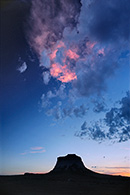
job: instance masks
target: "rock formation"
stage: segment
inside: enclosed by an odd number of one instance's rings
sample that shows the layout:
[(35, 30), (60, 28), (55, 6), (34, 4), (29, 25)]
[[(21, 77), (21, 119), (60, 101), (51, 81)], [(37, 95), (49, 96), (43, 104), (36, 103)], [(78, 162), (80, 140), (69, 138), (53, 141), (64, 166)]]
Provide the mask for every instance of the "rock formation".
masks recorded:
[(54, 168), (51, 172), (51, 173), (54, 172), (52, 173), (57, 172), (58, 174), (58, 172), (62, 173), (60, 172), (66, 172), (81, 173), (93, 173), (93, 172), (86, 168), (83, 163), (81, 158), (78, 156), (74, 154), (68, 154), (68, 155), (60, 157), (57, 158), (57, 160), (56, 164)]

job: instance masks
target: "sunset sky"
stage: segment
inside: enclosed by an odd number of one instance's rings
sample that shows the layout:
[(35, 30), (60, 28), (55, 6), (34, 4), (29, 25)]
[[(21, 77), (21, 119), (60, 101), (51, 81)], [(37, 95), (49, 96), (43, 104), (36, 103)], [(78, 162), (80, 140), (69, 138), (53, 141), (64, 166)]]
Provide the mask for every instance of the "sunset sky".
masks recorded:
[(44, 173), (50, 171), (54, 166), (58, 156), (63, 156), (67, 154), (76, 154), (81, 157), (86, 167), (94, 171), (106, 174), (113, 174), (130, 176), (130, 78), (130, 69), (129, 64), (130, 58), (129, 37), (130, 33), (129, 29), (130, 23), (130, 1), (126, 0), (22, 0), (11, 0), (6, 3), (3, 0), (1, 4), (1, 43), (0, 50), (1, 54), (0, 83), (0, 160), (0, 175), (22, 174), (25, 172)]

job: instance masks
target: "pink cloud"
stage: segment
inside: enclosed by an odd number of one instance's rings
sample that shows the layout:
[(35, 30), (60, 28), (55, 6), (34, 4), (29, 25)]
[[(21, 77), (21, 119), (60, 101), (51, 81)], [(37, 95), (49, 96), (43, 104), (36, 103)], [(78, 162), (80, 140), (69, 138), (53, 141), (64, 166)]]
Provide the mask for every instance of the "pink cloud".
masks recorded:
[(62, 81), (64, 83), (70, 82), (75, 79), (77, 79), (77, 77), (75, 73), (76, 72), (71, 72), (70, 70), (66, 70), (64, 73), (64, 75), (59, 77), (58, 80)]
[(31, 147), (31, 150), (39, 150), (43, 149), (43, 147)]
[(44, 153), (45, 152), (44, 148), (43, 150), (37, 150), (31, 151), (29, 152), (34, 154), (35, 153)]
[(44, 153), (45, 151), (46, 150), (42, 147), (31, 147), (30, 150), (29, 150), (25, 152), (21, 153), (21, 155), (25, 155), (31, 153), (31, 154), (40, 153)]
[(55, 77), (56, 78), (62, 82), (65, 83), (69, 82), (75, 79), (77, 79), (76, 73), (71, 71), (67, 66), (68, 65), (65, 65), (63, 66), (58, 63), (54, 63), (56, 64), (52, 64), (50, 71), (51, 76)]
[(86, 44), (87, 48), (91, 50), (92, 50), (97, 43), (98, 42), (93, 42), (87, 41)]
[(59, 48), (65, 48), (65, 45), (63, 41), (59, 41), (58, 43), (53, 49), (49, 55), (50, 59), (50, 60), (54, 60), (56, 57), (57, 52)]
[(55, 63), (51, 65), (51, 67), (50, 72), (51, 76), (55, 77), (59, 77), (59, 75), (63, 72), (63, 68), (59, 63)]
[(70, 49), (66, 51), (66, 57), (70, 57), (68, 58), (76, 60), (80, 57), (77, 53), (76, 55), (76, 52), (75, 52)]
[[(72, 71), (70, 68), (70, 61), (69, 63), (68, 58), (70, 59), (74, 59), (76, 61), (78, 60), (80, 56), (75, 52), (76, 48), (73, 48), (73, 50), (69, 48), (68, 50), (64, 42), (63, 41), (59, 41), (52, 50), (50, 54), (48, 54), (48, 58), (49, 57), (51, 62), (52, 62), (50, 69), (50, 75), (55, 78), (57, 78), (57, 80), (59, 80), (64, 83), (70, 82), (75, 79), (77, 79), (77, 77), (74, 68)], [(57, 62), (57, 55), (58, 51), (62, 52), (62, 55), (61, 59), (62, 63)], [(63, 50), (60, 49), (62, 48)]]
[(104, 48), (98, 50), (98, 54), (102, 54), (104, 56), (105, 55)]
[(23, 155), (26, 155), (28, 153), (26, 152), (24, 152), (19, 154)]

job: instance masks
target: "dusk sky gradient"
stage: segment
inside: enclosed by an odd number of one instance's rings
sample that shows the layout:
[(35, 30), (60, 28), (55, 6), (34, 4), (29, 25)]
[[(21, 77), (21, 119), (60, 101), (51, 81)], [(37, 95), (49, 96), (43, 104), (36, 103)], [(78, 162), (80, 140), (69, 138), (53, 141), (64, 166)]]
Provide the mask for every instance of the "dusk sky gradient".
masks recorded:
[(99, 173), (130, 176), (130, 78), (130, 69), (129, 65), (130, 59), (130, 1), (126, 0), (23, 0), (1, 1), (1, 42), (0, 51), (1, 55), (0, 72), (0, 159), (0, 175), (22, 174), (25, 172), (44, 173), (50, 171), (54, 167), (57, 157), (73, 153), (81, 157), (86, 167)]

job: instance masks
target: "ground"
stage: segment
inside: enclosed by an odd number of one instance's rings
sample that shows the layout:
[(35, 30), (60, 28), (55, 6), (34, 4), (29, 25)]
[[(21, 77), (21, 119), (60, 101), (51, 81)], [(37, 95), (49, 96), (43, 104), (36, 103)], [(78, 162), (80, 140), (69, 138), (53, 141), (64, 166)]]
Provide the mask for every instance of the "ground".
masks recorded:
[(94, 176), (88, 176), (83, 174), (65, 173), (50, 173), (52, 174), (35, 175), (27, 174), (19, 176), (1, 176), (0, 179), (0, 194), (3, 195), (57, 195), (109, 195), (129, 195), (130, 193), (130, 178), (118, 176), (107, 176), (99, 175), (92, 177)]

